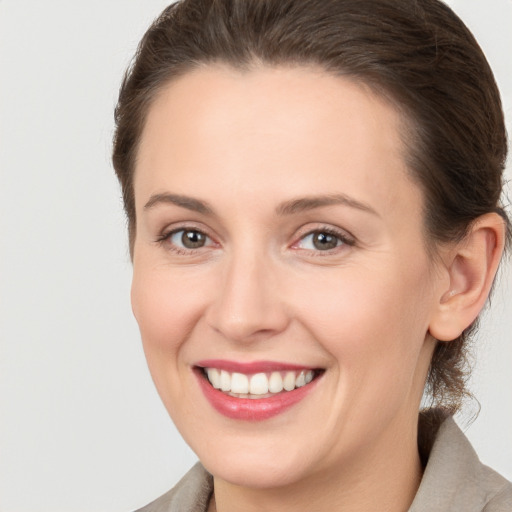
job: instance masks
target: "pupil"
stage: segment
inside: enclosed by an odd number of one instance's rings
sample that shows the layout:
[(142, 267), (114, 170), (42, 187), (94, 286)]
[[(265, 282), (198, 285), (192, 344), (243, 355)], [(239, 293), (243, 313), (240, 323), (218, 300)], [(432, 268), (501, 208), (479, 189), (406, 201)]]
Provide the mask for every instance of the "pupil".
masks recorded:
[(320, 250), (328, 250), (337, 247), (337, 241), (338, 241), (336, 237), (327, 233), (316, 233), (313, 238), (313, 243), (315, 247)]
[(205, 243), (205, 237), (202, 233), (195, 231), (184, 231), (182, 238), (182, 242), (185, 247), (191, 249), (203, 247)]

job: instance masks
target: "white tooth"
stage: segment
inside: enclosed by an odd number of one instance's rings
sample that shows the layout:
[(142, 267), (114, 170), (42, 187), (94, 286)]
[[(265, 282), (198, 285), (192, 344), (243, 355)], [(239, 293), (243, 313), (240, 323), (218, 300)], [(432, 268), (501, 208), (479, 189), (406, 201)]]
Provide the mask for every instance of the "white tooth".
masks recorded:
[(283, 381), (283, 386), (286, 391), (290, 391), (294, 389), (295, 387), (295, 380), (296, 382), (295, 372), (287, 372)]
[(268, 384), (268, 388), (271, 393), (278, 393), (282, 391), (283, 389), (283, 379), (280, 372), (272, 372)]
[(220, 389), (221, 387), (221, 381), (220, 377), (219, 372), (216, 368), (209, 368), (205, 371), (207, 371), (207, 375), (210, 382), (215, 389)]
[(222, 391), (227, 392), (231, 391), (231, 376), (227, 371), (223, 370), (221, 370), (220, 375), (220, 388)]
[(305, 378), (306, 384), (308, 384), (312, 381), (314, 376), (314, 372), (311, 370), (310, 370), (306, 372)]
[(251, 394), (262, 395), (268, 393), (269, 389), (269, 383), (267, 377), (265, 373), (259, 373), (251, 376), (249, 386), (249, 391)]
[(297, 387), (301, 387), (305, 385), (306, 383), (305, 379), (305, 375), (304, 371), (301, 371), (297, 377), (295, 382), (295, 386)]
[(245, 394), (249, 393), (249, 381), (247, 376), (243, 374), (239, 373), (233, 373), (231, 377), (231, 393), (238, 393)]

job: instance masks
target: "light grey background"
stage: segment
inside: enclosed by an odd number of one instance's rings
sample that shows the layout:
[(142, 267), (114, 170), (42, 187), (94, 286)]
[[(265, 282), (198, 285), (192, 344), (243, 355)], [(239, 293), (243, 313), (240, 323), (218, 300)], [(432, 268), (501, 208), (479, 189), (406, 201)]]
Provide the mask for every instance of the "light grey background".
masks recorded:
[[(130, 269), (120, 195), (109, 159), (114, 106), (121, 75), (146, 27), (168, 2), (161, 0), (89, 0), (85, 2), (65, 0), (1, 0), (0, 5), (0, 439), (0, 512), (121, 512), (136, 509), (171, 487), (196, 458), (180, 439), (157, 396), (148, 373), (129, 303)], [(481, 414), (467, 432), (484, 461), (512, 479), (512, 274), (509, 267), (495, 293), (492, 315), (484, 322), (472, 387), (482, 404)], [(508, 0), (454, 0), (450, 3), (474, 31), (495, 70), (503, 96), (509, 127), (512, 116), (512, 71), (510, 65), (512, 2)]]

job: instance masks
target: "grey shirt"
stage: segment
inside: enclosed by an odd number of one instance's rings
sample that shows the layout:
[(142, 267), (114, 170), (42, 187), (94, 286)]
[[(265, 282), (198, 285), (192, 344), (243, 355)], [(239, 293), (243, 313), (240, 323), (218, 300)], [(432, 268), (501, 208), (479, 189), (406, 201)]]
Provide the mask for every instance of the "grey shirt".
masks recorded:
[[(512, 512), (512, 483), (481, 463), (469, 442), (452, 418), (448, 418), (440, 426), (429, 454), (422, 481), (409, 512)], [(181, 480), (173, 489), (137, 512), (206, 512), (213, 489), (213, 478), (198, 462)]]

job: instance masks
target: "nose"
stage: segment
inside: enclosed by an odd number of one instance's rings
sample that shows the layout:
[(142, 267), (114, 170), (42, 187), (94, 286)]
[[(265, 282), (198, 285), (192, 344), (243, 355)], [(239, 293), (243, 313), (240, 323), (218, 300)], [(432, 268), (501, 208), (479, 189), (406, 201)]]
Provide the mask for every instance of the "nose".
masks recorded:
[(279, 278), (277, 270), (264, 256), (253, 253), (242, 257), (232, 257), (219, 274), (218, 289), (214, 291), (214, 298), (210, 304), (207, 315), (209, 325), (227, 339), (238, 342), (252, 342), (257, 340), (268, 339), (285, 330), (289, 322)]

